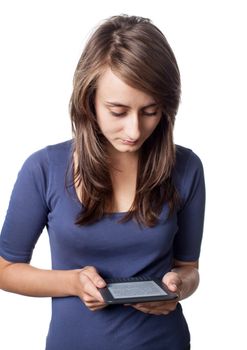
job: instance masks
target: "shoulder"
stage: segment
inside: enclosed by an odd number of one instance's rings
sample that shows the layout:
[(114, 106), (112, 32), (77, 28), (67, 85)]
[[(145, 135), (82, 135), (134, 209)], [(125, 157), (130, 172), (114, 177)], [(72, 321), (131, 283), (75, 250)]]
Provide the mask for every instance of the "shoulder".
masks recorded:
[(200, 157), (191, 149), (180, 145), (176, 145), (176, 161), (175, 166), (173, 170), (173, 174), (172, 174), (175, 185), (181, 194), (183, 198), (186, 198), (193, 185), (194, 184), (199, 181), (204, 182), (204, 175), (203, 164)]
[(69, 140), (56, 144), (47, 146), (45, 149), (48, 155), (48, 157), (59, 162), (59, 161), (63, 160), (71, 155), (73, 150), (73, 140)]
[(52, 145), (47, 146), (34, 152), (26, 158), (18, 174), (18, 178), (23, 178), (35, 180), (37, 182), (42, 181), (48, 184), (48, 180), (56, 176), (63, 173), (68, 165), (71, 158), (70, 156), (72, 153), (73, 144), (72, 140)]
[(24, 162), (18, 174), (15, 186), (15, 193), (20, 193), (24, 189), (29, 192), (29, 196), (34, 196), (38, 194), (39, 198), (42, 198), (44, 205), (50, 207), (50, 200), (54, 192), (62, 182), (64, 185), (64, 178), (68, 164), (69, 164), (73, 147), (73, 143), (72, 140), (47, 146), (32, 153)]
[(183, 170), (188, 167), (200, 167), (202, 166), (202, 162), (200, 158), (194, 151), (189, 148), (179, 145), (175, 145), (176, 149), (176, 161), (175, 168), (178, 170)]
[(60, 164), (66, 162), (69, 158), (72, 152), (72, 148), (73, 140), (69, 140), (67, 141), (47, 146), (34, 152), (30, 155), (29, 156), (24, 163), (24, 167), (35, 168), (38, 166), (45, 168), (51, 164)]

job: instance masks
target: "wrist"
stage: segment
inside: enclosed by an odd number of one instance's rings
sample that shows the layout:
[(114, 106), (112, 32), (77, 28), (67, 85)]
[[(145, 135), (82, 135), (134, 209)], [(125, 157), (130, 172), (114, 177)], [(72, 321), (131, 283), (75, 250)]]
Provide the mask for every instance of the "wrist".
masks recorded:
[(81, 290), (80, 276), (79, 275), (81, 270), (79, 269), (69, 270), (70, 273), (68, 286), (70, 295), (73, 296), (77, 296), (80, 294)]

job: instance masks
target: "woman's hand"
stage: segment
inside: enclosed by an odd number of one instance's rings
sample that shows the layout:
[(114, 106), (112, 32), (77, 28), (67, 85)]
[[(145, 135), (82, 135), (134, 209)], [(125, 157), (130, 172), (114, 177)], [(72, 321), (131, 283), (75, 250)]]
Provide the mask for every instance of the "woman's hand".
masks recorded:
[(77, 292), (76, 294), (91, 311), (95, 311), (103, 308), (107, 306), (104, 301), (100, 293), (97, 288), (102, 288), (106, 286), (106, 283), (98, 273), (94, 266), (87, 266), (82, 269), (78, 270), (78, 277)]
[[(179, 300), (179, 298), (174, 301), (165, 301), (149, 302), (133, 304), (131, 306), (138, 310), (143, 312), (146, 313), (157, 315), (166, 315), (175, 310)], [(162, 280), (167, 286), (170, 291), (177, 293), (179, 297), (180, 296), (180, 292), (182, 285), (182, 281), (181, 279), (176, 272), (168, 272), (163, 278)]]

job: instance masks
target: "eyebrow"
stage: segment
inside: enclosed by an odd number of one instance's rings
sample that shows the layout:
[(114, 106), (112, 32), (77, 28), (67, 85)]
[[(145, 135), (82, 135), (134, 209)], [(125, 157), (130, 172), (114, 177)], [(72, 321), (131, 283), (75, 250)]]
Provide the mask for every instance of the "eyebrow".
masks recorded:
[[(106, 101), (106, 103), (105, 104), (110, 107), (121, 107), (130, 108), (129, 106), (122, 104), (118, 102), (114, 102)], [(146, 105), (141, 108), (144, 109), (149, 107), (153, 107), (158, 105), (158, 103), (152, 103), (147, 105)]]

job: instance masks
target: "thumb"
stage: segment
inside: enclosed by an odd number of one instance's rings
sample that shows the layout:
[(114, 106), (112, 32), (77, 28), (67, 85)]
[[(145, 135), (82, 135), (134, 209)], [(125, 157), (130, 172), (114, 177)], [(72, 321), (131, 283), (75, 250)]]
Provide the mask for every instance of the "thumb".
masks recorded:
[(99, 274), (95, 267), (91, 266), (88, 266), (83, 269), (82, 270), (85, 275), (91, 280), (96, 287), (101, 288), (105, 287), (106, 286), (106, 282), (103, 279)]
[(168, 289), (172, 292), (174, 292), (178, 291), (178, 287), (175, 281), (173, 280), (171, 281), (169, 281), (167, 285)]
[(173, 292), (177, 292), (178, 291), (178, 287), (180, 284), (180, 280), (177, 274), (178, 273), (173, 272), (169, 272), (162, 278), (163, 283), (165, 283), (169, 290)]

